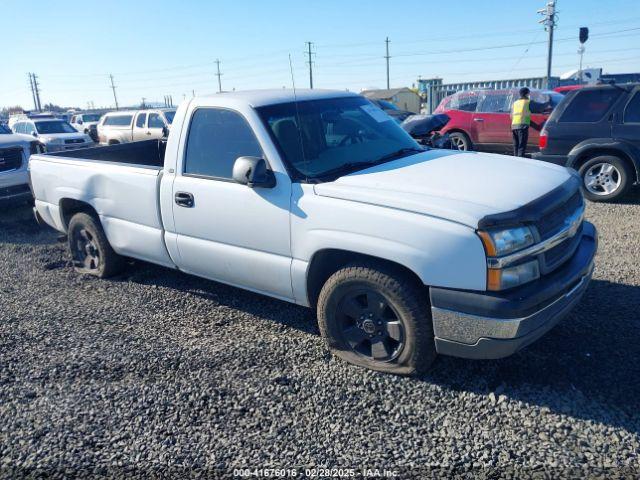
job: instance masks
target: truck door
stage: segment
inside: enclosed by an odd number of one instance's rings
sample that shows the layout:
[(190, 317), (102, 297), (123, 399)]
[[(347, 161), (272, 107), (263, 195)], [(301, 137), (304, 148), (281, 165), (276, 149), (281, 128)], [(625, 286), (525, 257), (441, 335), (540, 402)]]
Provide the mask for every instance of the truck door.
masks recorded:
[[(634, 92), (621, 110), (621, 113), (616, 113), (613, 128), (613, 135), (614, 139), (619, 139), (629, 143), (640, 149), (640, 87), (636, 87)], [(640, 158), (635, 160), (640, 162)]]
[(184, 271), (215, 280), (288, 299), (293, 297), (290, 273), (291, 258), (289, 213), (292, 183), (287, 175), (276, 175), (276, 185), (272, 188), (252, 188), (232, 181), (233, 162), (240, 156), (258, 156), (266, 159), (253, 131), (246, 119), (234, 110), (212, 107), (200, 107), (193, 112), (186, 137), (186, 141), (173, 184), (173, 213), (178, 255), (177, 264)]
[(147, 112), (139, 112), (136, 117), (132, 132), (132, 141), (143, 141), (151, 137), (147, 134), (146, 122), (147, 122)]
[(512, 141), (510, 112), (511, 96), (510, 92), (497, 92), (487, 93), (481, 101), (475, 114), (473, 115), (472, 120), (476, 126), (478, 141), (484, 148), (499, 149), (510, 148)]

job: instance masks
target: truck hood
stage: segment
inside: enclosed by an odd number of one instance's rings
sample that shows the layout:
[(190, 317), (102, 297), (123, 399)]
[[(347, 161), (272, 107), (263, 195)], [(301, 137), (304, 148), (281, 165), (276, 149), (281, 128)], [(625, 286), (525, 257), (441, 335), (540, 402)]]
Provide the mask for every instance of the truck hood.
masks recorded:
[(376, 166), (341, 177), (334, 181), (315, 185), (314, 190), (317, 195), (391, 208), (445, 219), (476, 228), (480, 220), (485, 216), (514, 210), (548, 193), (568, 180), (571, 176), (569, 169), (544, 162), (509, 156), (474, 152), (461, 152), (445, 150), (430, 150)]
[(29, 135), (19, 134), (0, 134), (0, 148), (7, 148), (13, 146), (20, 146), (27, 149), (28, 152), (30, 141), (36, 141), (36, 138)]

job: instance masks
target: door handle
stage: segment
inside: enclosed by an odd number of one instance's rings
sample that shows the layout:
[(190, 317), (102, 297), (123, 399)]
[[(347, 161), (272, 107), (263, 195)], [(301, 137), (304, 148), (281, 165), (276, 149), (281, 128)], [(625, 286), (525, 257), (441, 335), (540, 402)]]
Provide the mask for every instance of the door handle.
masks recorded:
[(147, 135), (151, 135), (152, 133), (149, 131), (146, 132)]
[(485, 120), (482, 118), (474, 118), (472, 119), (476, 122), (482, 122)]
[(193, 208), (195, 203), (193, 194), (186, 192), (177, 192), (175, 195), (175, 203), (180, 206), (188, 208)]

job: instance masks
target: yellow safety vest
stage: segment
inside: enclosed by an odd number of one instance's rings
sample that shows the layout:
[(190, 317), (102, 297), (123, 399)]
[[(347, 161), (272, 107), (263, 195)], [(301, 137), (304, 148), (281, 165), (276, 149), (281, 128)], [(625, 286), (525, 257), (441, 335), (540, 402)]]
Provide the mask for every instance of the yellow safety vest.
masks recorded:
[(519, 99), (513, 103), (511, 116), (512, 118), (512, 127), (515, 127), (525, 125), (529, 126), (531, 119), (530, 104), (530, 100), (526, 99)]

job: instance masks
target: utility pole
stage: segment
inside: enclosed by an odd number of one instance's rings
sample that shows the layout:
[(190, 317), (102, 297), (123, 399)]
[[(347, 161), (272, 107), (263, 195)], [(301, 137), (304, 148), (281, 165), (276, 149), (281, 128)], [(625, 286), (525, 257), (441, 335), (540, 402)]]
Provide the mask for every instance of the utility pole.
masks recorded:
[(111, 74), (109, 75), (111, 84), (111, 90), (112, 88), (115, 104), (116, 110), (119, 110), (118, 99), (117, 101), (116, 91), (116, 87), (114, 84), (113, 75)]
[(386, 45), (386, 54), (384, 58), (386, 59), (386, 81), (387, 89), (390, 89), (390, 80), (389, 63), (389, 59), (391, 58), (389, 54), (389, 44), (390, 42), (389, 37), (386, 37), (385, 43)]
[(36, 107), (39, 112), (43, 111), (42, 110), (42, 107), (40, 98), (39, 85), (36, 74), (32, 72), (33, 84), (35, 93), (36, 103)]
[(217, 71), (216, 75), (218, 78), (218, 88), (219, 86), (218, 92), (220, 93), (222, 92), (221, 79), (222, 74), (220, 71), (220, 60), (218, 59), (217, 58), (215, 62), (217, 66)]
[(36, 99), (35, 90), (32, 76), (33, 74), (29, 72), (28, 74), (29, 78), (31, 91), (34, 104), (34, 109), (37, 110), (38, 108), (37, 102)]
[(312, 48), (312, 42), (305, 42), (308, 47), (307, 52), (308, 56), (308, 60), (307, 62), (309, 66), (309, 81), (310, 89), (313, 89), (313, 68), (312, 53), (313, 55)]
[(146, 105), (145, 102), (146, 98), (144, 97), (142, 97), (141, 108), (142, 109), (146, 109)]
[(551, 74), (552, 62), (553, 40), (554, 27), (556, 26), (556, 0), (549, 0), (545, 8), (538, 10), (538, 14), (543, 14), (544, 18), (538, 22), (543, 24), (548, 34), (548, 43), (547, 66), (546, 81), (548, 90), (551, 88)]

